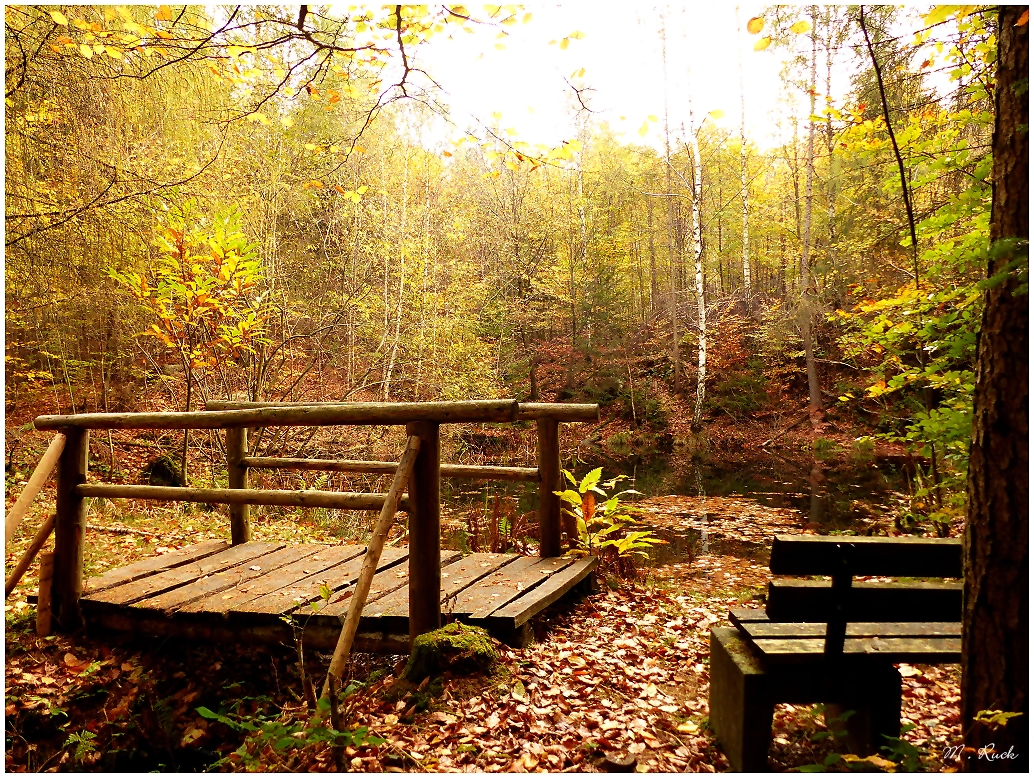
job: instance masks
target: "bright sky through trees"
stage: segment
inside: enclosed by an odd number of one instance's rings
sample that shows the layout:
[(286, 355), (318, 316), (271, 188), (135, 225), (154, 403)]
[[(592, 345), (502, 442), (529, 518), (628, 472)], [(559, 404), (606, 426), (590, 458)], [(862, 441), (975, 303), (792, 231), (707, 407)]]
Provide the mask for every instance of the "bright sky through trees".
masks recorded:
[[(446, 90), (454, 121), (464, 130), (475, 116), (481, 123), (494, 124), (492, 112), (500, 112), (499, 128), (514, 127), (523, 140), (553, 144), (571, 136), (576, 99), (571, 85), (588, 88), (583, 97), (597, 115), (631, 142), (640, 142), (639, 130), (652, 114), (660, 121), (651, 122), (644, 142), (663, 147), (664, 80), (662, 76), (660, 28), (667, 19), (669, 118), (674, 133), (687, 117), (685, 98), (691, 80), (698, 123), (713, 110), (725, 112), (721, 121), (731, 129), (739, 124), (739, 79), (736, 54), (737, 38), (734, 4), (694, 3), (657, 9), (641, 5), (565, 3), (561, 5), (527, 6), (533, 21), (505, 28), (509, 35), (498, 39), (495, 28), (432, 43), (422, 54), (426, 68)], [(742, 33), (748, 133), (757, 144), (775, 146), (779, 137), (774, 115), (782, 111), (780, 69), (790, 53), (774, 46), (757, 53), (752, 48), (757, 36)], [(762, 12), (762, 5), (740, 6), (740, 25)], [(838, 97), (847, 89), (847, 73), (838, 72), (833, 89)], [(559, 41), (577, 31), (585, 34), (562, 50)], [(584, 77), (571, 77), (584, 67)], [(804, 107), (803, 95), (794, 95)]]

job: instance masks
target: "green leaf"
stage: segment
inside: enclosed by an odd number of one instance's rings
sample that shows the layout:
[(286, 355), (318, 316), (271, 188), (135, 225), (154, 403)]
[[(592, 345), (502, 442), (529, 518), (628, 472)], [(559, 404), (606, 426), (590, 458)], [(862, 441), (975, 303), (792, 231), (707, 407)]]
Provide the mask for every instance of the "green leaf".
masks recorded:
[(579, 491), (583, 494), (596, 486), (599, 481), (602, 474), (602, 466), (591, 471), (584, 477), (579, 485)]

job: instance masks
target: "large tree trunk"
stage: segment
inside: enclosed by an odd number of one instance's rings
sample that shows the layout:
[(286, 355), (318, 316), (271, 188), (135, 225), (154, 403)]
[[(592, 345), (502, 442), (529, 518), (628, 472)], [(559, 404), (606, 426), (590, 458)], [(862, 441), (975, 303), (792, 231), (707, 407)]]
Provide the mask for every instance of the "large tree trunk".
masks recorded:
[[(1017, 294), (1020, 281), (1014, 272), (986, 292), (977, 363), (973, 435), (970, 453), (965, 554), (965, 588), (962, 657), (962, 716), (965, 744), (976, 751), (966, 753), (966, 767), (971, 770), (1027, 772), (1029, 763), (1028, 514), (1028, 294)], [(990, 278), (1006, 270), (1010, 262), (1022, 256), (1022, 269), (1027, 271), (1028, 209), (1028, 23), (1016, 26), (1026, 6), (1006, 6), (1001, 8), (998, 27), (998, 69), (993, 153)], [(973, 721), (979, 712), (987, 710), (1021, 713), (1004, 727), (995, 728)], [(998, 759), (988, 759), (990, 746)], [(1008, 239), (1023, 240), (1019, 246)]]

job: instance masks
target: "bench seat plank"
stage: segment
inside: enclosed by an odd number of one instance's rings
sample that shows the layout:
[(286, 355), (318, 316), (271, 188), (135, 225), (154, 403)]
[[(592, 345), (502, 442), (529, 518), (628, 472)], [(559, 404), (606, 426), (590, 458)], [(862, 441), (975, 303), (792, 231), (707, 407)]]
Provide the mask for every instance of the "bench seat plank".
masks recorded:
[[(876, 622), (849, 622), (846, 626), (846, 637), (961, 637), (961, 622), (910, 622), (898, 623)], [(745, 622), (740, 625), (741, 630), (755, 640), (773, 638), (824, 638), (827, 625), (820, 623), (805, 623)]]
[[(874, 637), (850, 638), (844, 640), (843, 660), (869, 658), (888, 663), (908, 662), (913, 663), (949, 663), (961, 661), (961, 637), (904, 637), (880, 638)], [(824, 655), (824, 638), (772, 638), (752, 640), (752, 643), (762, 655), (765, 661), (774, 664), (805, 662), (813, 662)]]

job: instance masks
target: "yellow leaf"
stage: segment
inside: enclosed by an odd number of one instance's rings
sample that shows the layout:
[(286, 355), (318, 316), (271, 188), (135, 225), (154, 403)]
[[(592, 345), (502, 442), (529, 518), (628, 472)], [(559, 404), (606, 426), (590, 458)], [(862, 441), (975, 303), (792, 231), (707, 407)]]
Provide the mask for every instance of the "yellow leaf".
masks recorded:
[(285, 128), (289, 128), (293, 126), (295, 122), (293, 118), (289, 117), (282, 117), (280, 120)]
[(167, 5), (161, 5), (154, 17), (157, 21), (172, 21), (172, 15), (171, 8)]
[(573, 31), (568, 37), (572, 39), (580, 40), (585, 37), (584, 33), (580, 31)]
[(757, 41), (753, 47), (755, 51), (760, 51), (766, 49), (771, 43), (772, 38), (767, 36)]
[(803, 20), (796, 23), (790, 27), (790, 31), (796, 34), (801, 34), (806, 32), (811, 29), (811, 23), (805, 20)]
[(108, 55), (110, 57), (117, 60), (122, 60), (123, 58), (122, 52), (110, 46), (106, 46), (105, 51)]
[(762, 17), (752, 17), (747, 23), (746, 28), (750, 34), (757, 34), (763, 29), (765, 22)]
[(924, 19), (924, 23), (927, 27), (935, 25), (943, 22), (961, 8), (961, 6), (949, 5), (937, 5)]
[(649, 130), (649, 122), (644, 122), (642, 126), (639, 128), (638, 133), (641, 137), (645, 137)]
[(104, 48), (103, 44), (98, 43), (94, 43), (93, 48), (94, 52), (99, 54), (104, 52)]
[(525, 24), (530, 23), (532, 19), (532, 14), (530, 13), (525, 13), (522, 19), (522, 23)]
[(67, 17), (59, 11), (53, 10), (49, 12), (49, 13), (54, 22), (59, 25), (64, 26), (68, 26), (68, 21)]
[(562, 50), (566, 50), (570, 43), (569, 38), (564, 37), (560, 42), (558, 47)]
[(506, 46), (502, 43), (496, 43), (495, 45), (494, 43), (494, 48), (498, 50), (505, 50)]
[(323, 183), (317, 180), (310, 180), (307, 185), (313, 188), (323, 188)]
[(93, 51), (90, 47), (85, 44), (80, 44), (79, 49), (80, 53), (85, 57), (89, 59), (93, 57)]
[(658, 121), (658, 117), (656, 115), (650, 114), (652, 115), (648, 115), (647, 119), (648, 121), (656, 123)]
[(717, 109), (709, 112), (709, 116), (714, 119), (721, 119), (724, 115), (724, 111)]

